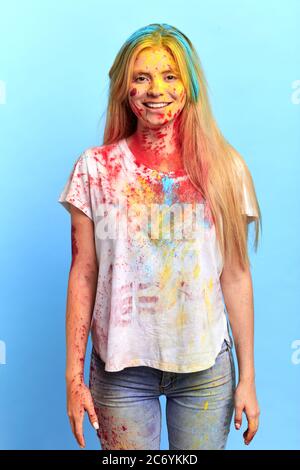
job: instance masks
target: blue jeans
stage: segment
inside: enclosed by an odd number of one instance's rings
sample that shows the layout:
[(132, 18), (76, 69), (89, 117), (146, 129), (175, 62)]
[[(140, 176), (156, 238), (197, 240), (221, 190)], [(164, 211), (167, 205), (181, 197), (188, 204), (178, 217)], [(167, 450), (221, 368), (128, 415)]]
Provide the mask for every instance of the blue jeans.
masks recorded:
[(169, 443), (169, 449), (189, 450), (216, 449), (224, 450), (230, 429), (230, 425), (233, 413), (235, 384), (236, 377), (231, 345), (225, 340), (213, 366), (205, 370), (187, 373), (168, 372), (146, 366), (128, 367), (120, 371), (112, 372), (104, 370), (104, 364), (93, 348), (91, 358), (89, 385), (99, 422), (98, 436), (103, 450), (120, 450), (129, 449), (160, 450), (161, 420), (161, 409), (159, 397), (163, 393), (166, 397), (166, 415)]

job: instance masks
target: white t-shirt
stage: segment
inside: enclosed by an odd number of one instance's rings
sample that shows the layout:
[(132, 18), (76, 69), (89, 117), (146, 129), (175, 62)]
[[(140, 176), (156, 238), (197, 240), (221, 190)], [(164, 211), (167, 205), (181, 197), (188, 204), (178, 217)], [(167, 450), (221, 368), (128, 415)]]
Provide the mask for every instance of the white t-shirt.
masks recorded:
[[(113, 144), (89, 148), (79, 156), (58, 200), (68, 211), (71, 203), (82, 211), (94, 222), (95, 244), (99, 268), (97, 289), (91, 326), (92, 341), (94, 348), (105, 364), (105, 371), (118, 371), (128, 367), (144, 365), (171, 372), (192, 372), (207, 369), (214, 364), (224, 340), (231, 342), (220, 280), (223, 263), (209, 209), (199, 192), (193, 186), (184, 170), (177, 172), (161, 172), (137, 163), (124, 138)], [(253, 212), (245, 193), (245, 212), (253, 216)]]

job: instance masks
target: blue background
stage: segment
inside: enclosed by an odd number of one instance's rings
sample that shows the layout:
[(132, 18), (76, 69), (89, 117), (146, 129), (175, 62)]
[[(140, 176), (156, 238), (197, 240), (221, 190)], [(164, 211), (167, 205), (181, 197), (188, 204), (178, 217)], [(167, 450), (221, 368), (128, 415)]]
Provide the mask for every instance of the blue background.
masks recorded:
[[(299, 0), (276, 1), (220, 0), (205, 1), (191, 0), (166, 3), (156, 0), (148, 2), (79, 0), (1, 1), (0, 38), (0, 96), (1, 214), (1, 274), (0, 352), (0, 449), (79, 449), (70, 429), (66, 409), (64, 373), (65, 361), (65, 310), (67, 283), (71, 252), (69, 216), (57, 201), (75, 160), (84, 149), (102, 143), (108, 85), (108, 71), (121, 45), (134, 30), (153, 22), (165, 22), (178, 27), (192, 40), (199, 54), (209, 85), (209, 92), (214, 114), (224, 135), (243, 155), (252, 173), (263, 217), (263, 234), (258, 254), (250, 246), (255, 304), (255, 331), (257, 392), (261, 409), (261, 422), (259, 432), (249, 447), (244, 446), (242, 436), (246, 423), (245, 414), (241, 432), (231, 428), (227, 449), (300, 449), (299, 411), (300, 355), (291, 345), (300, 338), (299, 260), (299, 182), (300, 38), (297, 28), (300, 15)], [(98, 449), (98, 439), (85, 417), (85, 436), (88, 449)], [(162, 432), (162, 449), (168, 449), (165, 417)], [(165, 397), (161, 397), (161, 405), (165, 408)]]

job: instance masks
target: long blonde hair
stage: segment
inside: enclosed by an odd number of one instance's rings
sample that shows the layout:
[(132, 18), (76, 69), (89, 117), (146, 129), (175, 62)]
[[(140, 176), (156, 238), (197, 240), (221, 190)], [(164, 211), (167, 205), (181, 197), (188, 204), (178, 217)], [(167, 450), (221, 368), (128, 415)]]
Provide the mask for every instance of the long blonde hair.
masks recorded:
[(178, 128), (183, 164), (191, 182), (208, 203), (215, 226), (218, 241), (223, 259), (230, 260), (236, 253), (242, 269), (250, 265), (247, 246), (248, 236), (248, 226), (244, 211), (244, 190), (247, 191), (250, 204), (257, 214), (255, 218), (255, 252), (258, 246), (259, 228), (262, 224), (261, 214), (251, 174), (243, 158), (224, 137), (219, 129), (213, 116), (207, 92), (207, 82), (197, 52), (188, 38), (176, 28), (165, 23), (159, 24), (154, 23), (139, 29), (128, 38), (119, 51), (109, 72), (110, 85), (103, 144), (108, 145), (128, 136), (135, 132), (137, 125), (137, 118), (130, 108), (128, 101), (128, 92), (135, 60), (140, 51), (148, 47), (159, 46), (164, 48), (172, 54), (178, 66), (187, 94), (186, 104), (179, 117), (180, 121)]

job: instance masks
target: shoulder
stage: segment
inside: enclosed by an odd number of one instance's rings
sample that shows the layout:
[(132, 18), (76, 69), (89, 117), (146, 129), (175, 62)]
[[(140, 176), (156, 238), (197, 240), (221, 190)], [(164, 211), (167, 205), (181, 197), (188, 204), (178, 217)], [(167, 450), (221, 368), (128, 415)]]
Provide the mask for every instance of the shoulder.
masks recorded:
[(88, 163), (93, 162), (98, 162), (104, 165), (106, 165), (113, 159), (114, 159), (118, 152), (118, 142), (110, 144), (104, 144), (100, 146), (96, 146), (87, 148), (83, 153), (84, 158), (86, 159)]
[(79, 158), (85, 161), (87, 168), (90, 172), (97, 171), (105, 174), (115, 166), (119, 164), (119, 149), (118, 142), (110, 144), (105, 144), (98, 146), (89, 147), (85, 149), (82, 153)]

